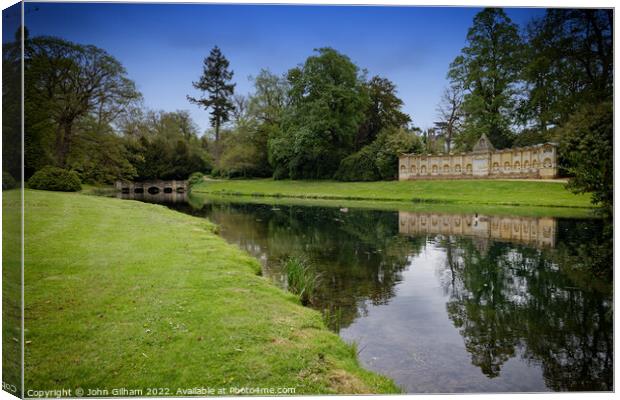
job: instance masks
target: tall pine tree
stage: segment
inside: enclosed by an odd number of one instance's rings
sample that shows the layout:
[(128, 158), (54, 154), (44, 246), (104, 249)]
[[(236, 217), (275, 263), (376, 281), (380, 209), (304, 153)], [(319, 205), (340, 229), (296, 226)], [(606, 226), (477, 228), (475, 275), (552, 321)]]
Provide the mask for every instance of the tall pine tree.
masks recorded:
[(230, 83), (234, 72), (229, 70), (229, 62), (224, 56), (219, 48), (216, 45), (211, 51), (209, 56), (203, 60), (203, 74), (197, 82), (193, 82), (193, 86), (204, 93), (208, 93), (208, 97), (195, 98), (188, 95), (187, 97), (190, 102), (201, 106), (206, 110), (210, 109), (211, 116), (210, 121), (215, 130), (215, 140), (219, 142), (219, 134), (222, 124), (228, 121), (234, 107), (232, 100), (235, 84)]

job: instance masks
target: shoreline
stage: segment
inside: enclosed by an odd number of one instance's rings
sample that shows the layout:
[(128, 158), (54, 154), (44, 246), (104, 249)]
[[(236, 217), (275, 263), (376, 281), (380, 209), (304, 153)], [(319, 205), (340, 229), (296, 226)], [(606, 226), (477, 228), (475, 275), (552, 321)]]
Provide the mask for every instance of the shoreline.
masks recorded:
[(569, 208), (596, 210), (590, 202), (590, 195), (574, 194), (567, 190), (563, 182), (551, 181), (547, 182), (518, 180), (467, 180), (449, 181), (441, 180), (354, 182), (320, 181), (293, 181), (289, 180), (277, 181), (271, 179), (219, 180), (210, 179), (191, 187), (192, 193), (202, 195), (235, 196), (253, 198), (283, 198), (317, 200), (389, 202), (407, 204), (436, 204), (461, 206), (538, 207)]
[[(327, 394), (400, 393), (393, 380), (361, 368), (355, 349), (326, 327), (319, 312), (303, 306), (295, 296), (282, 290), (259, 274), (259, 261), (216, 234), (216, 225), (203, 219), (186, 215), (159, 205), (79, 194), (26, 190), (26, 329), (26, 368), (28, 372), (25, 388), (56, 388), (59, 378), (63, 385), (88, 389), (110, 389), (132, 382), (135, 388), (167, 386), (171, 388), (204, 387), (295, 387), (295, 394)], [(5, 201), (10, 201), (11, 193), (4, 192)], [(62, 358), (56, 353), (59, 348), (63, 349)]]
[(594, 208), (571, 207), (546, 207), (491, 205), (442, 203), (421, 202), (417, 203), (391, 200), (387, 201), (332, 199), (321, 198), (317, 199), (298, 197), (284, 197), (241, 195), (209, 193), (196, 192), (189, 195), (188, 200), (193, 208), (199, 209), (209, 202), (237, 203), (242, 204), (261, 204), (277, 206), (293, 206), (364, 209), (399, 212), (427, 213), (451, 214), (456, 215), (479, 214), (512, 217), (537, 217), (570, 218), (580, 219), (599, 218)]

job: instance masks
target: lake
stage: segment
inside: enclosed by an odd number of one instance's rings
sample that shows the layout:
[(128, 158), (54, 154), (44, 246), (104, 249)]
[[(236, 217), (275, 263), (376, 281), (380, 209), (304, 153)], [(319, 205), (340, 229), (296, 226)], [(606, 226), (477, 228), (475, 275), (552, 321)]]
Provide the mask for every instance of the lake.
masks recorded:
[[(262, 262), (264, 275), (283, 287), (287, 284), (280, 266), (288, 256), (303, 256), (319, 275), (317, 296), (312, 306), (322, 312), (327, 325), (347, 342), (356, 344), (360, 361), (366, 368), (391, 377), (408, 393), (587, 391), (613, 390), (613, 304), (610, 241), (601, 220), (542, 217), (520, 217), (438, 212), (392, 211), (321, 206), (248, 203), (218, 199), (186, 198), (168, 199), (170, 207), (186, 213), (207, 218), (220, 226), (220, 235), (258, 258)], [(162, 201), (143, 197), (147, 201)]]

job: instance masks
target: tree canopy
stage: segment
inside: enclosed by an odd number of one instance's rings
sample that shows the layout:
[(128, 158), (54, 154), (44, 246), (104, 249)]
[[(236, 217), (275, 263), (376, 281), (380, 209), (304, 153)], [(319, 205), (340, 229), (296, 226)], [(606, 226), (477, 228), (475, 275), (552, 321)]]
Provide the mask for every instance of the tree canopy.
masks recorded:
[[(531, 20), (521, 36), (517, 27), (501, 9), (487, 8), (476, 15), (467, 36), (467, 45), (451, 64), (448, 76), (452, 84), (464, 90), (462, 106), (462, 126), (448, 134), (447, 129), (450, 113), (449, 101), (441, 103), (440, 124), (447, 143), (453, 139), (458, 150), (468, 150), (482, 133), (486, 134), (497, 148), (528, 145), (549, 141), (561, 143), (560, 152), (561, 172), (573, 177), (570, 186), (577, 191), (594, 192), (594, 202), (609, 206), (611, 201), (612, 183), (608, 175), (613, 159), (613, 152), (609, 138), (611, 134), (613, 87), (613, 11), (609, 9), (548, 9), (542, 17)], [(591, 113), (591, 120), (587, 122), (586, 113)]]
[(289, 96), (290, 105), (283, 116), (282, 127), (277, 136), (271, 138), (269, 144), (270, 160), (274, 168), (276, 177), (305, 178), (324, 178), (331, 177), (341, 161), (354, 147), (355, 136), (364, 117), (364, 112), (370, 100), (363, 86), (363, 81), (359, 69), (349, 58), (329, 47), (316, 50), (317, 54), (309, 57), (302, 66), (289, 70), (287, 78), (290, 85)]
[(85, 117), (91, 117), (98, 127), (112, 123), (134, 102), (141, 98), (133, 82), (127, 76), (124, 67), (113, 57), (104, 50), (91, 45), (83, 45), (52, 37), (41, 36), (26, 39), (24, 50), (25, 74), (25, 97), (29, 100), (26, 109), (28, 123), (41, 126), (47, 124), (54, 130), (54, 141), (53, 160), (59, 167), (65, 167), (74, 141), (74, 128), (77, 121)]
[(512, 128), (515, 122), (516, 100), (514, 95), (516, 91), (520, 73), (522, 53), (523, 48), (517, 27), (502, 9), (488, 8), (476, 15), (467, 35), (467, 45), (451, 64), (448, 76), (454, 82), (464, 88), (465, 92), (463, 107), (467, 117), (465, 121), (465, 133), (468, 145), (472, 145), (482, 133), (486, 133), (489, 138), (498, 148), (509, 147), (512, 142)]

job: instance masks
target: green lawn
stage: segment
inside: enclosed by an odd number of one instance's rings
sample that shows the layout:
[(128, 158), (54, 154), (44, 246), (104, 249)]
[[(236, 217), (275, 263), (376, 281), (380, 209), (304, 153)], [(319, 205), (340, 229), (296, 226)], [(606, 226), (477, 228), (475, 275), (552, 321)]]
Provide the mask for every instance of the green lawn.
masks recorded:
[(388, 201), (448, 203), (514, 206), (559, 207), (591, 207), (589, 195), (576, 195), (565, 189), (565, 183), (559, 182), (531, 181), (467, 180), (402, 181), (358, 182), (310, 181), (277, 181), (270, 179), (258, 179), (254, 180), (209, 180), (196, 186), (191, 190), (195, 193), (204, 193), (224, 195), (267, 196), (278, 197)]
[(21, 212), (20, 191), (15, 190), (8, 192), (3, 192), (2, 223), (2, 347), (2, 378), (5, 390), (17, 396), (21, 396), (21, 286)]
[[(25, 389), (90, 388), (169, 388), (163, 394), (180, 395), (176, 390), (198, 387), (223, 388), (251, 386), (265, 388), (294, 387), (297, 393), (386, 393), (399, 391), (391, 380), (364, 370), (357, 363), (355, 349), (326, 329), (319, 313), (301, 306), (295, 297), (282, 291), (257, 274), (260, 268), (257, 261), (215, 234), (215, 226), (204, 220), (169, 210), (161, 206), (101, 197), (27, 190), (26, 194), (25, 327), (26, 352)], [(4, 192), (4, 202), (11, 201), (19, 192)]]

